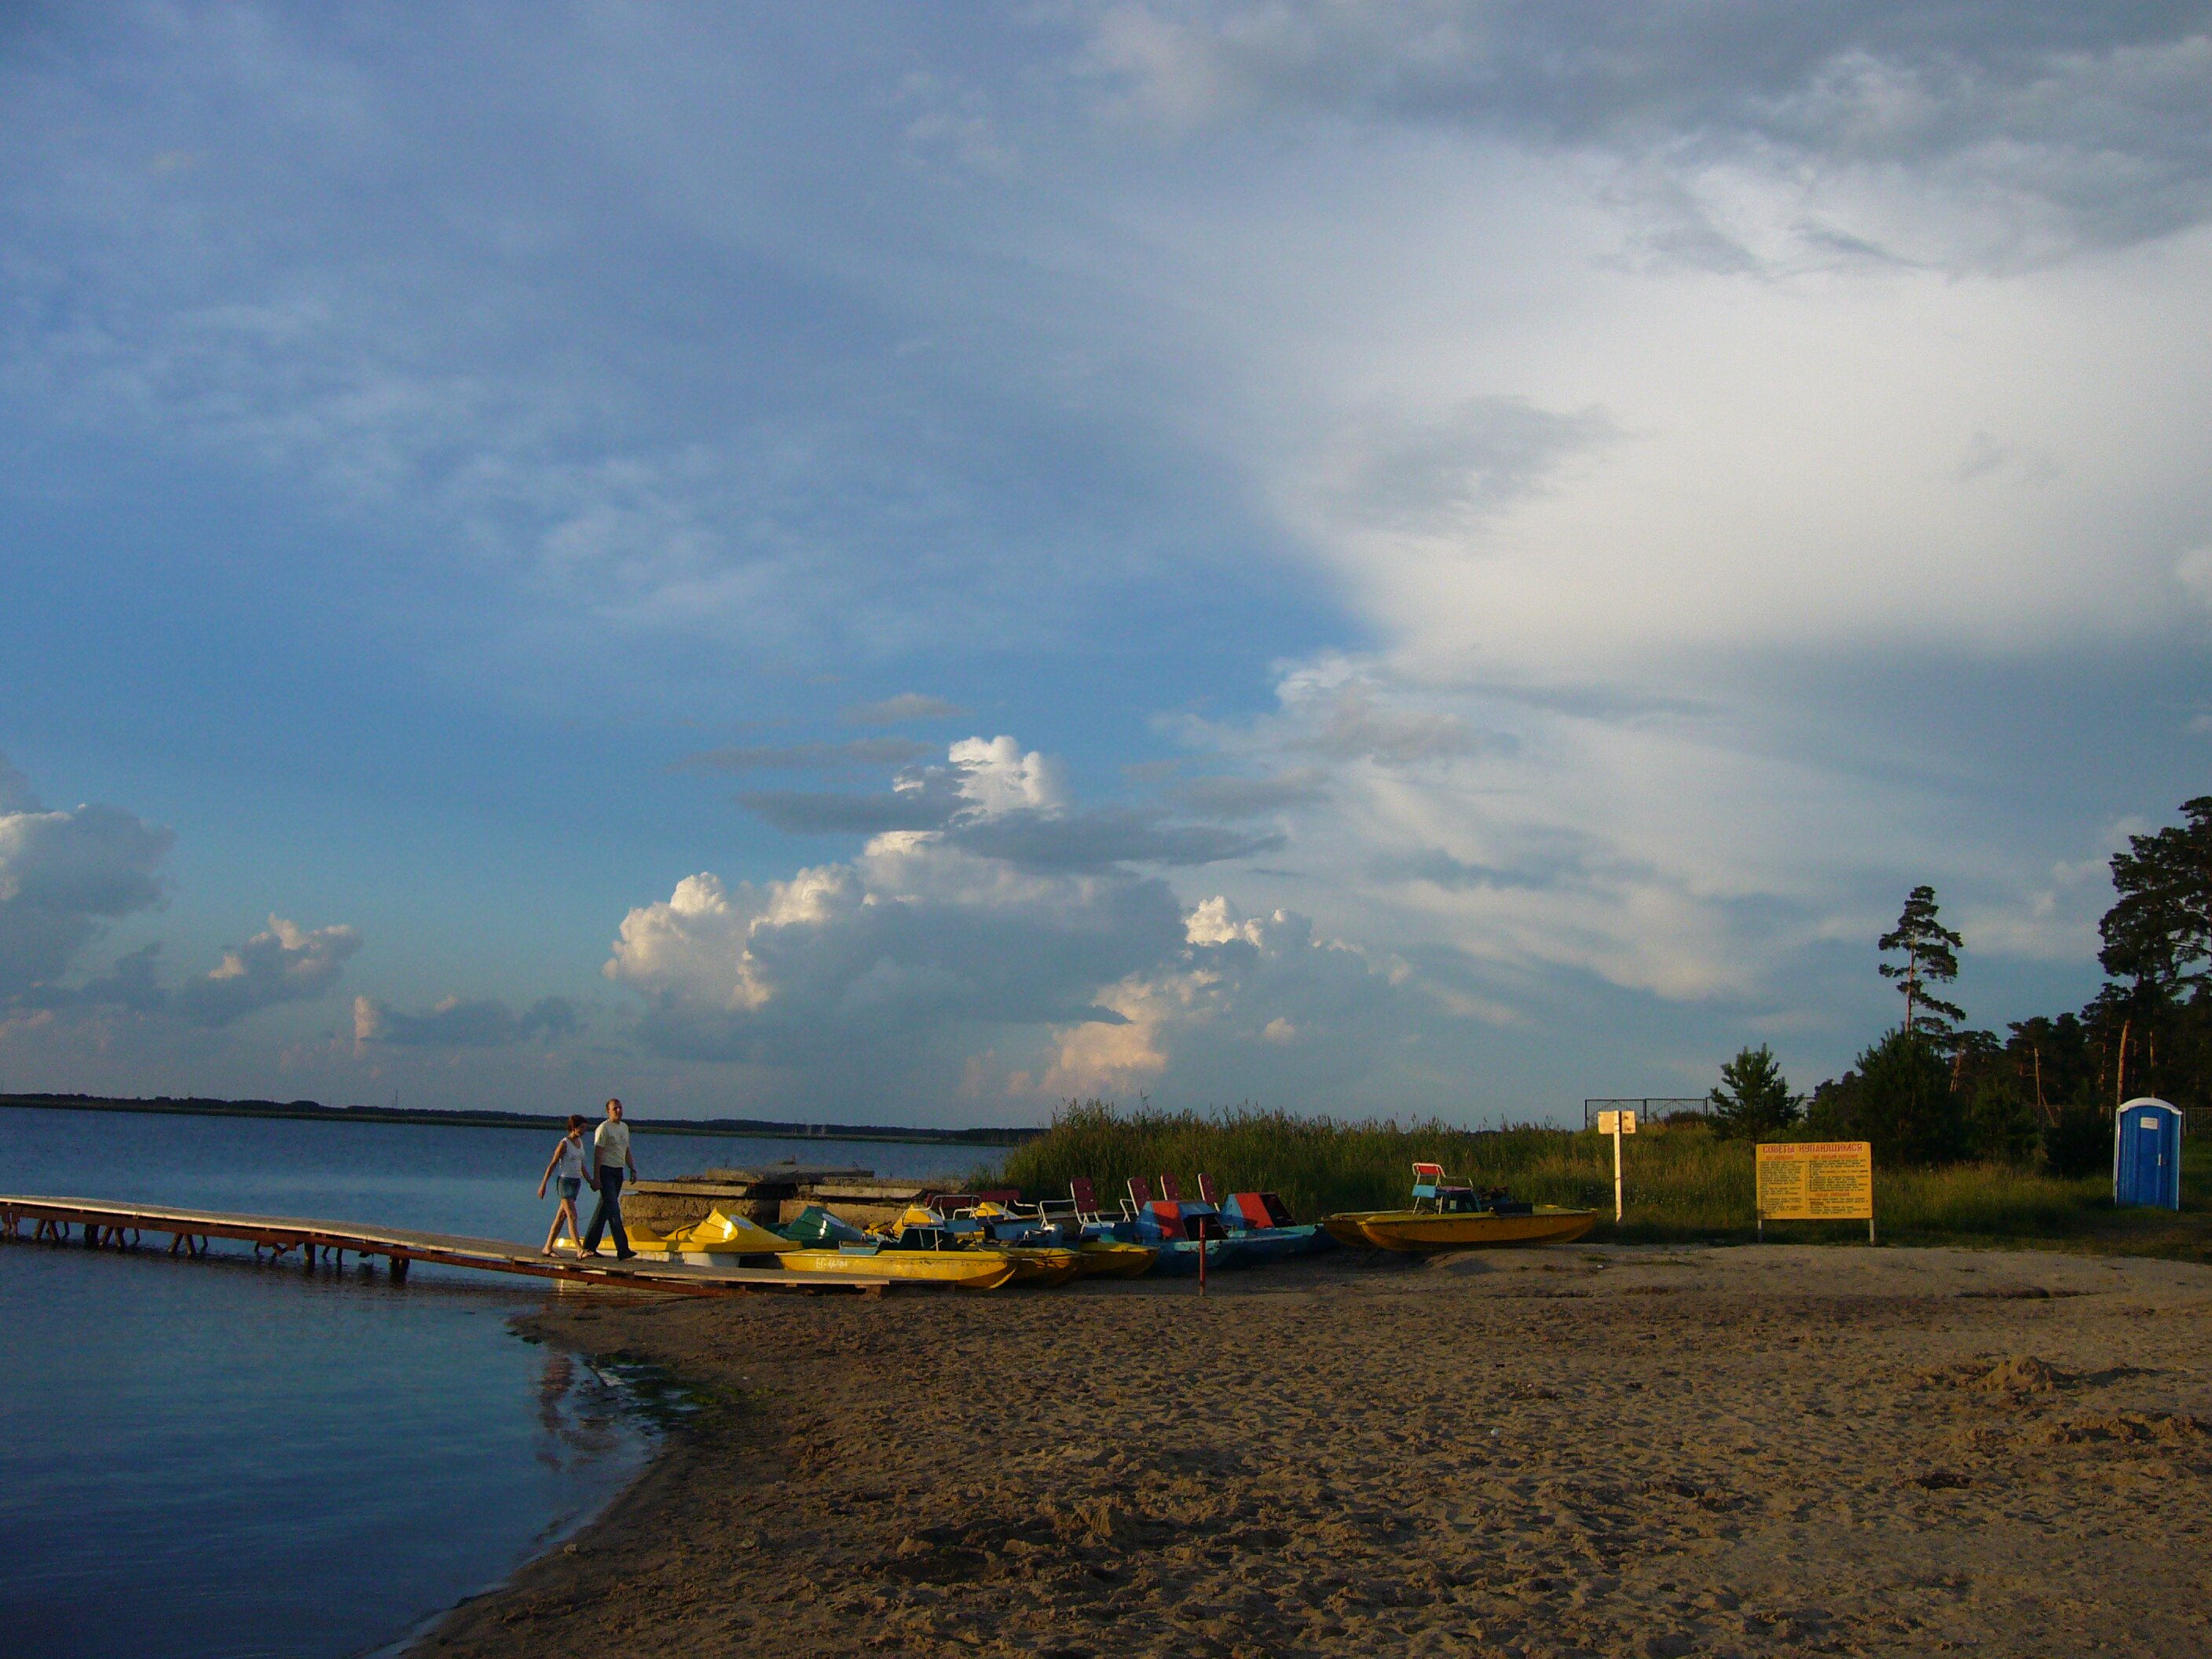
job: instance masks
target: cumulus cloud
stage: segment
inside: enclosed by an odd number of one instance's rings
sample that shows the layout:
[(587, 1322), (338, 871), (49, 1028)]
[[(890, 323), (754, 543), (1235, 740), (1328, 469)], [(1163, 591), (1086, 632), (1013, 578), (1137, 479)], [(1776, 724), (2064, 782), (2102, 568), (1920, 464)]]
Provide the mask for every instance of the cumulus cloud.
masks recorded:
[(876, 702), (856, 706), (845, 710), (844, 718), (848, 723), (860, 725), (888, 725), (912, 721), (964, 717), (971, 711), (944, 698), (908, 691)]
[(1302, 1088), (1322, 1078), (1343, 1081), (1443, 1006), (1401, 963), (1380, 968), (1357, 947), (1319, 935), (1310, 920), (1286, 909), (1249, 919), (1222, 896), (1188, 909), (1163, 880), (1132, 870), (1141, 863), (1193, 866), (1280, 848), (1284, 836), (1171, 823), (1145, 809), (1080, 806), (1050, 760), (1003, 737), (951, 744), (945, 765), (906, 773), (894, 795), (931, 804), (936, 827), (881, 832), (853, 862), (823, 865), (757, 885), (698, 872), (625, 917), (604, 973), (640, 996), (639, 1035), (664, 1053), (866, 1077), (902, 1076), (902, 1087), (1022, 1102), (1143, 1086), (1170, 1071), (1189, 1087), (1225, 1086), (1240, 1059), (1259, 1068), (1247, 1081), (1301, 1067)]
[(1039, 1089), (1051, 1097), (1125, 1095), (1151, 1086), (1172, 1071), (1183, 1089), (1254, 1091), (1280, 1078), (1286, 1063), (1304, 1071), (1298, 1087), (1339, 1085), (1376, 1069), (1377, 1060), (1437, 1008), (1404, 972), (1375, 964), (1355, 946), (1319, 936), (1310, 919), (1285, 910), (1249, 918), (1225, 897), (1216, 895), (1187, 913), (1180, 948), (1152, 970), (1127, 976), (1101, 992), (1100, 1003), (1121, 1018), (1058, 1030)]
[(1079, 1022), (1097, 1017), (1097, 988), (1159, 957), (1180, 933), (1178, 908), (1164, 883), (1133, 877), (1027, 875), (918, 834), (879, 836), (855, 863), (808, 868), (786, 881), (727, 885), (708, 872), (685, 878), (666, 901), (635, 908), (624, 918), (605, 975), (644, 998), (640, 1032), (650, 1044), (675, 1054), (776, 1064), (853, 1054), (917, 1054), (951, 1025)]
[(266, 929), (240, 945), (226, 948), (217, 966), (204, 975), (187, 980), (173, 995), (173, 1008), (186, 1020), (206, 1027), (222, 1027), (276, 1004), (319, 998), (337, 982), (344, 963), (360, 949), (361, 938), (351, 926), (337, 925), (307, 930), (272, 914)]
[(69, 811), (44, 809), (21, 773), (0, 756), (0, 1002), (59, 979), (105, 922), (151, 908), (162, 896), (157, 868), (173, 842), (173, 832), (148, 823), (120, 808), (94, 804)]
[(575, 1035), (583, 1024), (572, 1001), (560, 996), (542, 997), (520, 1013), (501, 1000), (446, 997), (423, 1013), (403, 1013), (366, 996), (356, 996), (353, 1005), (355, 1047), (358, 1053), (377, 1044), (419, 1048), (489, 1048), (512, 1046), (534, 1038), (549, 1043)]

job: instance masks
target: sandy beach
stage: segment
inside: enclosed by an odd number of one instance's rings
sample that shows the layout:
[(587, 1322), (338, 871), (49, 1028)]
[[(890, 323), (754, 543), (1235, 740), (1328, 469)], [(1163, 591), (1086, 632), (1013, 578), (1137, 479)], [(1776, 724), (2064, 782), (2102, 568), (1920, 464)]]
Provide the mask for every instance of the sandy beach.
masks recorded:
[(1349, 1653), (1574, 1655), (2203, 1653), (2212, 1638), (2212, 1267), (2053, 1254), (1775, 1246), (1752, 1249), (1554, 1249), (1367, 1266), (1346, 1258), (1219, 1279), (1202, 1301), (1189, 1281), (1090, 1285), (1054, 1293), (649, 1303), (565, 1297), (533, 1322), (549, 1340), (659, 1361), (726, 1399), (578, 1540), (454, 1613), (415, 1651), (459, 1656), (650, 1653), (1316, 1656)]

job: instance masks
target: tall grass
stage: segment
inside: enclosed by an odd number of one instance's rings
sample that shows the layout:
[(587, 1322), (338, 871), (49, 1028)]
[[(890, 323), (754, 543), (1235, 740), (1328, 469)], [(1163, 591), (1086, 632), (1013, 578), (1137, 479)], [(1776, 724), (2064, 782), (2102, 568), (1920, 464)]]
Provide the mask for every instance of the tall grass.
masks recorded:
[[(1212, 1115), (1148, 1109), (1123, 1113), (1094, 1100), (1061, 1111), (1048, 1133), (1009, 1152), (997, 1170), (978, 1177), (1037, 1195), (1065, 1195), (1073, 1178), (1088, 1177), (1110, 1206), (1131, 1176), (1173, 1174), (1193, 1195), (1201, 1172), (1227, 1190), (1273, 1190), (1302, 1220), (1342, 1210), (1391, 1207), (1407, 1202), (1413, 1162), (1440, 1162), (1451, 1175), (1538, 1202), (1597, 1208), (1603, 1218), (1596, 1237), (1624, 1241), (1747, 1240), (1753, 1233), (1754, 1154), (1749, 1143), (1717, 1140), (1701, 1124), (1656, 1126), (1626, 1143), (1626, 1220), (1612, 1223), (1612, 1142), (1597, 1133), (1529, 1125), (1475, 1131), (1440, 1123), (1308, 1118), (1248, 1109)], [(2185, 1214), (2112, 1209), (2106, 1180), (2066, 1181), (2004, 1165), (1973, 1164), (1933, 1170), (1876, 1170), (1875, 1206), (1881, 1235), (1897, 1243), (2052, 1241), (2212, 1258), (2212, 1231), (2203, 1222), (2212, 1193), (2212, 1147), (2193, 1148), (2185, 1164)], [(1768, 1237), (1802, 1240), (1864, 1238), (1863, 1223), (1771, 1224)]]

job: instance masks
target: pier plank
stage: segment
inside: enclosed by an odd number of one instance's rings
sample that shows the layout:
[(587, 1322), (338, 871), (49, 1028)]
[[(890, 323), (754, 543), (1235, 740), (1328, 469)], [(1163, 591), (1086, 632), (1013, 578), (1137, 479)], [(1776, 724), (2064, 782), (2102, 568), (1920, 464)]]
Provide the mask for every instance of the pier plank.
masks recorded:
[(307, 1218), (261, 1216), (67, 1196), (0, 1194), (0, 1242), (21, 1242), (21, 1223), (33, 1223), (33, 1243), (58, 1225), (79, 1224), (98, 1237), (125, 1230), (167, 1233), (174, 1239), (223, 1239), (284, 1251), (319, 1249), (386, 1257), (398, 1274), (410, 1261), (623, 1288), (713, 1296), (771, 1291), (882, 1295), (892, 1281), (854, 1276), (795, 1273), (780, 1269), (702, 1267), (684, 1263), (645, 1263), (550, 1257), (513, 1242)]

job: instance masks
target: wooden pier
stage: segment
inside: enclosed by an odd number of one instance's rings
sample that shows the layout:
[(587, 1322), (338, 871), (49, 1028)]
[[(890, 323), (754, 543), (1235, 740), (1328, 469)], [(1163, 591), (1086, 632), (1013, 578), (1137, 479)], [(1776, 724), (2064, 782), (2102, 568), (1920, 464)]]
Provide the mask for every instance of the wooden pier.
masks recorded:
[(882, 1295), (892, 1282), (879, 1278), (598, 1258), (550, 1256), (509, 1242), (295, 1218), (255, 1216), (78, 1198), (0, 1194), (0, 1243), (42, 1242), (93, 1249), (138, 1249), (145, 1234), (167, 1235), (171, 1256), (201, 1256), (215, 1239), (248, 1243), (258, 1260), (281, 1260), (294, 1253), (310, 1268), (319, 1260), (342, 1266), (345, 1255), (384, 1259), (392, 1279), (404, 1279), (411, 1261), (553, 1279), (599, 1288), (707, 1296), (773, 1292)]

